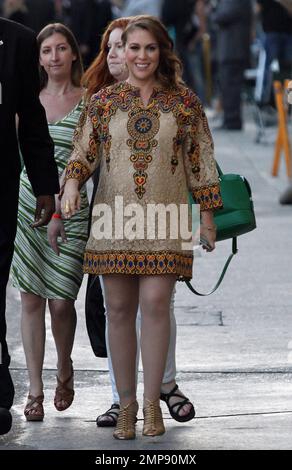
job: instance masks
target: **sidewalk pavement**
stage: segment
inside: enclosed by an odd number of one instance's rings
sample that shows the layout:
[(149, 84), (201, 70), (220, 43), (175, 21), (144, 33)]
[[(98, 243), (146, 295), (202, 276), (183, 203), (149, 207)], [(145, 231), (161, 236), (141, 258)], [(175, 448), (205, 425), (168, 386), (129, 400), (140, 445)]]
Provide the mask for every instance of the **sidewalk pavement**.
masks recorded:
[[(280, 176), (276, 178), (270, 176), (275, 129), (268, 129), (268, 144), (254, 144), (256, 132), (254, 124), (248, 121), (243, 132), (214, 131), (216, 157), (224, 172), (244, 174), (252, 186), (258, 229), (238, 239), (239, 252), (233, 260), (222, 285), (216, 293), (206, 298), (195, 297), (182, 282), (177, 287), (175, 310), (178, 325), (177, 338), (177, 382), (184, 393), (194, 401), (197, 414), (195, 419), (188, 423), (178, 423), (170, 418), (166, 405), (162, 404), (167, 432), (163, 436), (154, 438), (142, 437), (142, 413), (140, 409), (136, 440), (123, 442), (112, 439), (112, 428), (96, 428), (95, 417), (108, 408), (112, 400), (106, 359), (94, 358), (87, 336), (84, 317), (85, 281), (77, 301), (78, 324), (73, 356), (75, 375), (75, 400), (69, 409), (61, 413), (54, 409), (53, 399), (56, 382), (56, 356), (49, 326), (49, 314), (44, 376), (45, 398), (45, 420), (41, 423), (25, 422), (23, 412), (27, 391), (27, 376), (20, 334), (20, 299), (16, 289), (8, 288), (8, 335), (12, 360), (11, 369), (16, 388), (15, 403), (13, 409), (13, 428), (9, 434), (0, 438), (0, 449), (49, 449), (135, 450), (266, 449), (292, 449), (292, 304), (291, 298), (292, 286), (291, 260), (292, 248), (292, 207), (278, 205), (279, 196), (287, 183), (282, 163)], [(193, 282), (200, 291), (208, 291), (214, 284), (231, 248), (231, 241), (219, 242), (214, 254), (205, 254), (196, 259)], [(142, 377), (139, 373), (138, 398), (141, 404)]]

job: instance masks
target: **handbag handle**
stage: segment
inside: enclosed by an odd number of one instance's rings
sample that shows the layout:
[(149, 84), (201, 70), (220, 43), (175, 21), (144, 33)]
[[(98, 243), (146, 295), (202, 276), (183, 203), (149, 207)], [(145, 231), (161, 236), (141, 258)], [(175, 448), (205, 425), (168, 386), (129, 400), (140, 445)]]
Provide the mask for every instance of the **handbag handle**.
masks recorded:
[(192, 285), (190, 281), (185, 281), (185, 282), (188, 287), (192, 292), (193, 293), (199, 296), (208, 296), (215, 292), (217, 290), (221, 283), (226, 273), (228, 267), (234, 255), (238, 252), (237, 243), (237, 237), (232, 238), (232, 252), (229, 256), (224, 266), (220, 276), (216, 284), (212, 290), (210, 292), (206, 293), (201, 293), (196, 290)]
[(216, 166), (219, 177), (222, 175), (223, 175), (223, 173), (217, 161), (216, 162)]

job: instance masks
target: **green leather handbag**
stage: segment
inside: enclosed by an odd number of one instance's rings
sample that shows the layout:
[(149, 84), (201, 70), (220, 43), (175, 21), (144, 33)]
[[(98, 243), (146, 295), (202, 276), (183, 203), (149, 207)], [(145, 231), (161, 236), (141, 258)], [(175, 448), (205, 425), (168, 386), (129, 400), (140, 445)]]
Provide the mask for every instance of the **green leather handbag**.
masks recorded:
[[(214, 222), (217, 227), (216, 242), (232, 238), (232, 252), (228, 258), (223, 269), (218, 281), (213, 289), (209, 293), (203, 294), (196, 291), (189, 281), (185, 281), (192, 292), (202, 296), (209, 295), (217, 290), (223, 279), (232, 258), (237, 252), (237, 237), (243, 234), (250, 232), (256, 228), (256, 222), (252, 197), (251, 189), (249, 184), (245, 177), (237, 174), (224, 174), (217, 162), (217, 169), (219, 177), (220, 189), (223, 202), (223, 208), (218, 210), (214, 214)], [(191, 194), (189, 199), (194, 202)]]
[(223, 204), (223, 208), (214, 213), (214, 221), (217, 227), (216, 241), (219, 241), (239, 236), (255, 229), (256, 227), (256, 222), (250, 186), (246, 178), (237, 174), (223, 174), (218, 164), (217, 163), (217, 168), (219, 176), (220, 188)]

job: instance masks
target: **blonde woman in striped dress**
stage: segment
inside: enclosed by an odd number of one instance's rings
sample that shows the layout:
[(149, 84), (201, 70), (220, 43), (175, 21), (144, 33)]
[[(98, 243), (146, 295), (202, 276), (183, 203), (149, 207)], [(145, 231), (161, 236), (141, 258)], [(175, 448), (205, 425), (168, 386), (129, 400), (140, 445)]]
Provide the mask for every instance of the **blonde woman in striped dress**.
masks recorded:
[[(29, 394), (24, 413), (28, 421), (40, 421), (44, 419), (42, 371), (45, 345), (45, 311), (47, 302), (50, 311), (52, 330), (56, 346), (58, 360), (57, 382), (54, 404), (58, 411), (63, 411), (70, 406), (74, 398), (73, 379), (73, 370), (71, 357), (76, 325), (76, 314), (74, 305), (83, 277), (82, 268), (83, 254), (87, 238), (88, 204), (86, 189), (81, 192), (81, 209), (69, 222), (61, 219), (60, 203), (56, 194), (56, 211), (47, 227), (32, 229), (30, 225), (35, 205), (35, 199), (25, 169), (21, 173), (21, 184), (19, 204), (18, 225), (12, 269), (13, 284), (21, 291), (22, 317), (21, 324), (23, 343), (29, 376)], [(41, 84), (40, 99), (46, 111), (50, 133), (55, 145), (55, 157), (61, 178), (71, 152), (73, 133), (81, 113), (83, 90), (80, 85), (82, 66), (78, 45), (71, 31), (61, 24), (53, 24), (45, 27), (38, 36)]]

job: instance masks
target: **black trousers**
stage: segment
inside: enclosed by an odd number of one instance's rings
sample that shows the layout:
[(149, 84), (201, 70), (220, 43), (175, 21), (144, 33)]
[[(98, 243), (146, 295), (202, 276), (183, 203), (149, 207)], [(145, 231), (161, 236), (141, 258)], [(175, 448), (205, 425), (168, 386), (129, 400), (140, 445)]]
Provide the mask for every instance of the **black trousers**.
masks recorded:
[[(86, 292), (85, 307), (85, 314), (87, 330), (93, 352), (98, 357), (107, 357), (107, 353), (105, 335), (105, 327), (106, 323), (104, 301), (101, 287), (98, 275), (89, 274)], [(99, 181), (99, 166), (93, 175), (93, 182), (94, 184), (90, 207), (90, 212), (88, 228), (88, 234), (90, 233), (91, 225), (91, 219), (94, 201)]]
[(244, 61), (227, 61), (219, 64), (219, 81), (222, 99), (222, 103), (224, 115), (223, 125), (227, 128), (232, 129), (240, 129), (242, 126), (241, 101), (241, 96), (244, 80), (244, 69), (245, 65)]
[(93, 352), (98, 357), (107, 357), (107, 353), (105, 337), (105, 322), (106, 324), (104, 301), (99, 279), (99, 275), (89, 275), (87, 285), (85, 307), (85, 313), (87, 330)]
[[(13, 405), (14, 389), (9, 370), (10, 358), (6, 338), (6, 319), (5, 315), (6, 307), (6, 288), (9, 276), (10, 267), (12, 259), (17, 221), (18, 193), (18, 180), (7, 180), (1, 182), (0, 195), (1, 207), (0, 230), (0, 349), (0, 407), (9, 409)], [(3, 179), (5, 178), (3, 174)]]

